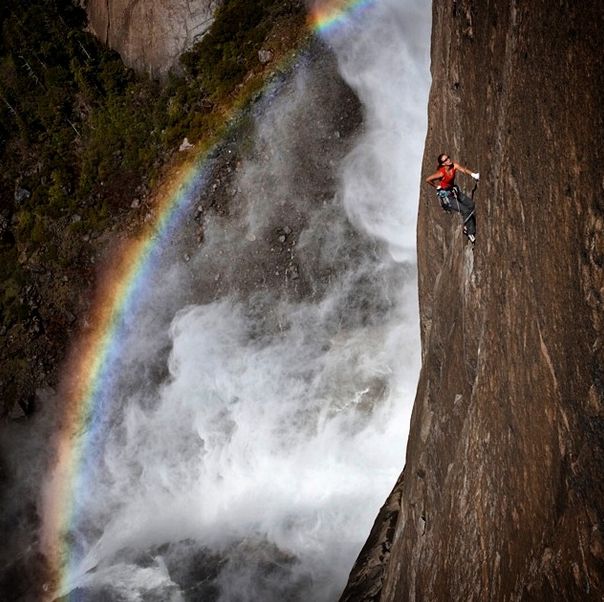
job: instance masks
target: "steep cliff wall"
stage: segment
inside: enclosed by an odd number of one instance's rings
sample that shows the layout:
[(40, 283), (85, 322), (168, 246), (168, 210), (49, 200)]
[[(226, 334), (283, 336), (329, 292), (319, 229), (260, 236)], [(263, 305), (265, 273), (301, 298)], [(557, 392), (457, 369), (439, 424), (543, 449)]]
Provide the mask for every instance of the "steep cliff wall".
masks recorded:
[(164, 74), (172, 67), (177, 64), (178, 56), (209, 28), (214, 10), (220, 4), (219, 0), (168, 0), (156, 1), (126, 0), (88, 0), (84, 3), (87, 12), (91, 31), (108, 46), (118, 51), (127, 64), (139, 71), (147, 71), (156, 76)]
[(601, 94), (604, 86), (600, 44), (604, 27), (604, 5), (593, 0), (582, 4), (493, 0), (487, 3), (465, 1), (433, 3), (432, 84), (423, 177), (434, 171), (436, 156), (442, 151), (482, 174), (477, 194), (478, 240), (473, 251), (461, 236), (459, 218), (441, 212), (430, 189), (424, 185), (419, 207), (418, 242), (423, 365), (412, 420), (405, 469), (377, 519), (373, 531), (352, 572), (342, 600), (601, 600), (604, 595), (604, 545), (602, 535), (604, 508), (604, 337), (604, 197)]

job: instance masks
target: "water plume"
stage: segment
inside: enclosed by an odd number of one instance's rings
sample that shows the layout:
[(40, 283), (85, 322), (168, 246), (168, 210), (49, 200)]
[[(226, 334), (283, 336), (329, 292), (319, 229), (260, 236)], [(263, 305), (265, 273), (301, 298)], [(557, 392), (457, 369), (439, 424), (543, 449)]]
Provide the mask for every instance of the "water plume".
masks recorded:
[[(256, 110), (254, 148), (242, 159), (231, 182), (233, 191), (228, 216), (205, 212), (204, 243), (186, 266), (163, 254), (137, 272), (132, 263), (160, 248), (152, 246), (125, 258), (108, 282), (111, 298), (123, 298), (132, 311), (119, 313), (113, 300), (98, 306), (104, 357), (83, 350), (80, 358), (90, 358), (90, 372), (111, 375), (111, 387), (99, 379), (74, 382), (80, 396), (98, 403), (100, 426), (85, 419), (66, 443), (84, 451), (75, 460), (58, 465), (57, 472), (74, 470), (77, 476), (53, 473), (47, 491), (47, 528), (70, 548), (66, 557), (58, 558), (63, 573), (56, 595), (85, 599), (143, 600), (332, 600), (338, 594), (382, 500), (400, 471), (419, 361), (414, 250), (417, 186), (427, 92), (428, 16), (418, 1), (364, 3), (362, 12), (349, 10), (337, 28), (318, 28), (335, 53), (343, 76), (363, 102), (365, 120), (359, 137), (346, 121), (352, 111), (337, 113), (340, 96), (329, 102), (332, 73), (311, 51), (300, 59), (293, 79)], [(185, 221), (212, 176), (213, 162), (175, 187), (188, 201), (177, 204)], [(157, 235), (178, 238), (178, 230), (159, 228)], [(52, 485), (70, 482), (69, 496)], [(67, 496), (75, 509), (68, 512), (62, 504)], [(169, 281), (169, 295), (158, 291)], [(141, 272), (140, 280), (123, 276)]]

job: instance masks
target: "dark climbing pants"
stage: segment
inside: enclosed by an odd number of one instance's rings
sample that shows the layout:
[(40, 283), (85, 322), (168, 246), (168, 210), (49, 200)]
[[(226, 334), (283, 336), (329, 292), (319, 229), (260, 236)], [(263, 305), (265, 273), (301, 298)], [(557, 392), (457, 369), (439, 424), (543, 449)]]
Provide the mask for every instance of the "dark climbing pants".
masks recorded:
[(460, 212), (466, 229), (466, 233), (474, 235), (476, 234), (476, 224), (474, 212), (475, 210), (475, 205), (473, 200), (462, 192), (456, 184), (452, 189), (448, 190), (448, 199), (452, 210)]

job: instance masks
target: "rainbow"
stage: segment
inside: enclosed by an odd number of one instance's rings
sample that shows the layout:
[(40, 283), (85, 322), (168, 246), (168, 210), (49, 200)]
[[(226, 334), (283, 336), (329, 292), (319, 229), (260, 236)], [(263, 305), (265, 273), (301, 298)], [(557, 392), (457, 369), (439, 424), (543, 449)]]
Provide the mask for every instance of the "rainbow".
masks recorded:
[(329, 1), (317, 3), (309, 12), (309, 22), (313, 31), (325, 35), (341, 29), (348, 24), (362, 12), (375, 4), (376, 0), (327, 0)]
[[(90, 478), (102, 455), (108, 410), (120, 371), (120, 364), (129, 331), (144, 301), (148, 300), (153, 290), (153, 277), (159, 262), (206, 181), (212, 157), (220, 142), (236, 122), (242, 108), (250, 104), (250, 98), (241, 100), (224, 119), (225, 125), (215, 145), (197, 152), (186, 162), (174, 168), (156, 194), (154, 208), (155, 218), (138, 239), (125, 242), (114, 253), (110, 268), (105, 271), (95, 293), (88, 321), (90, 325), (70, 352), (65, 368), (59, 394), (63, 402), (55, 446), (54, 465), (43, 493), (43, 514), (42, 545), (49, 562), (49, 582), (44, 586), (48, 600), (68, 595), (81, 559), (82, 550), (77, 550), (69, 535), (77, 521), (78, 514), (85, 504)], [(346, 23), (352, 15), (372, 4), (376, 0), (332, 0), (318, 5), (310, 12), (308, 24), (311, 32), (327, 34)], [(274, 70), (278, 73), (285, 73), (290, 70), (301, 48), (290, 53)], [(264, 96), (279, 85), (279, 77), (270, 80), (264, 89)]]
[(120, 360), (129, 328), (143, 301), (149, 297), (154, 272), (166, 246), (173, 237), (196, 194), (206, 181), (207, 155), (181, 166), (174, 172), (156, 205), (156, 220), (140, 239), (125, 244), (115, 252), (110, 271), (105, 274), (96, 292), (89, 320), (92, 326), (70, 353), (65, 370), (67, 376), (62, 383), (60, 393), (64, 403), (62, 423), (56, 445), (56, 462), (54, 472), (44, 493), (45, 519), (43, 543), (49, 553), (52, 570), (58, 571), (57, 592), (66, 593), (69, 580), (73, 573), (76, 558), (65, 536), (76, 518), (80, 505), (79, 500), (86, 496), (89, 478), (93, 471), (101, 451), (105, 425), (104, 421), (119, 372)]

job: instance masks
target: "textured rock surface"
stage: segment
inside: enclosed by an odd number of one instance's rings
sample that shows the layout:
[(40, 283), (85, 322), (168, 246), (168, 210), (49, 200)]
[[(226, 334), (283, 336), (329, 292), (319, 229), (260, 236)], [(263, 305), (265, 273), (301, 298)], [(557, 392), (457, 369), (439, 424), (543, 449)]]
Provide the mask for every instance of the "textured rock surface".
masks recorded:
[(467, 1), (433, 3), (432, 85), (423, 176), (434, 171), (436, 155), (444, 151), (483, 175), (477, 195), (478, 240), (473, 253), (461, 236), (458, 218), (441, 212), (431, 191), (424, 185), (419, 209), (418, 244), (423, 365), (413, 414), (405, 470), (383, 508), (352, 573), (342, 600), (602, 600), (604, 596), (604, 545), (602, 536), (604, 509), (604, 344), (602, 322), (604, 315), (604, 151), (600, 139), (604, 126), (600, 97), (604, 82), (599, 41), (604, 27), (604, 5), (593, 0), (576, 7), (571, 3), (493, 1), (482, 3)]
[(125, 63), (139, 71), (147, 71), (156, 77), (162, 75), (177, 64), (178, 56), (209, 28), (214, 11), (220, 3), (218, 0), (88, 0), (84, 3), (89, 19), (89, 26), (92, 32), (107, 45), (119, 52)]

